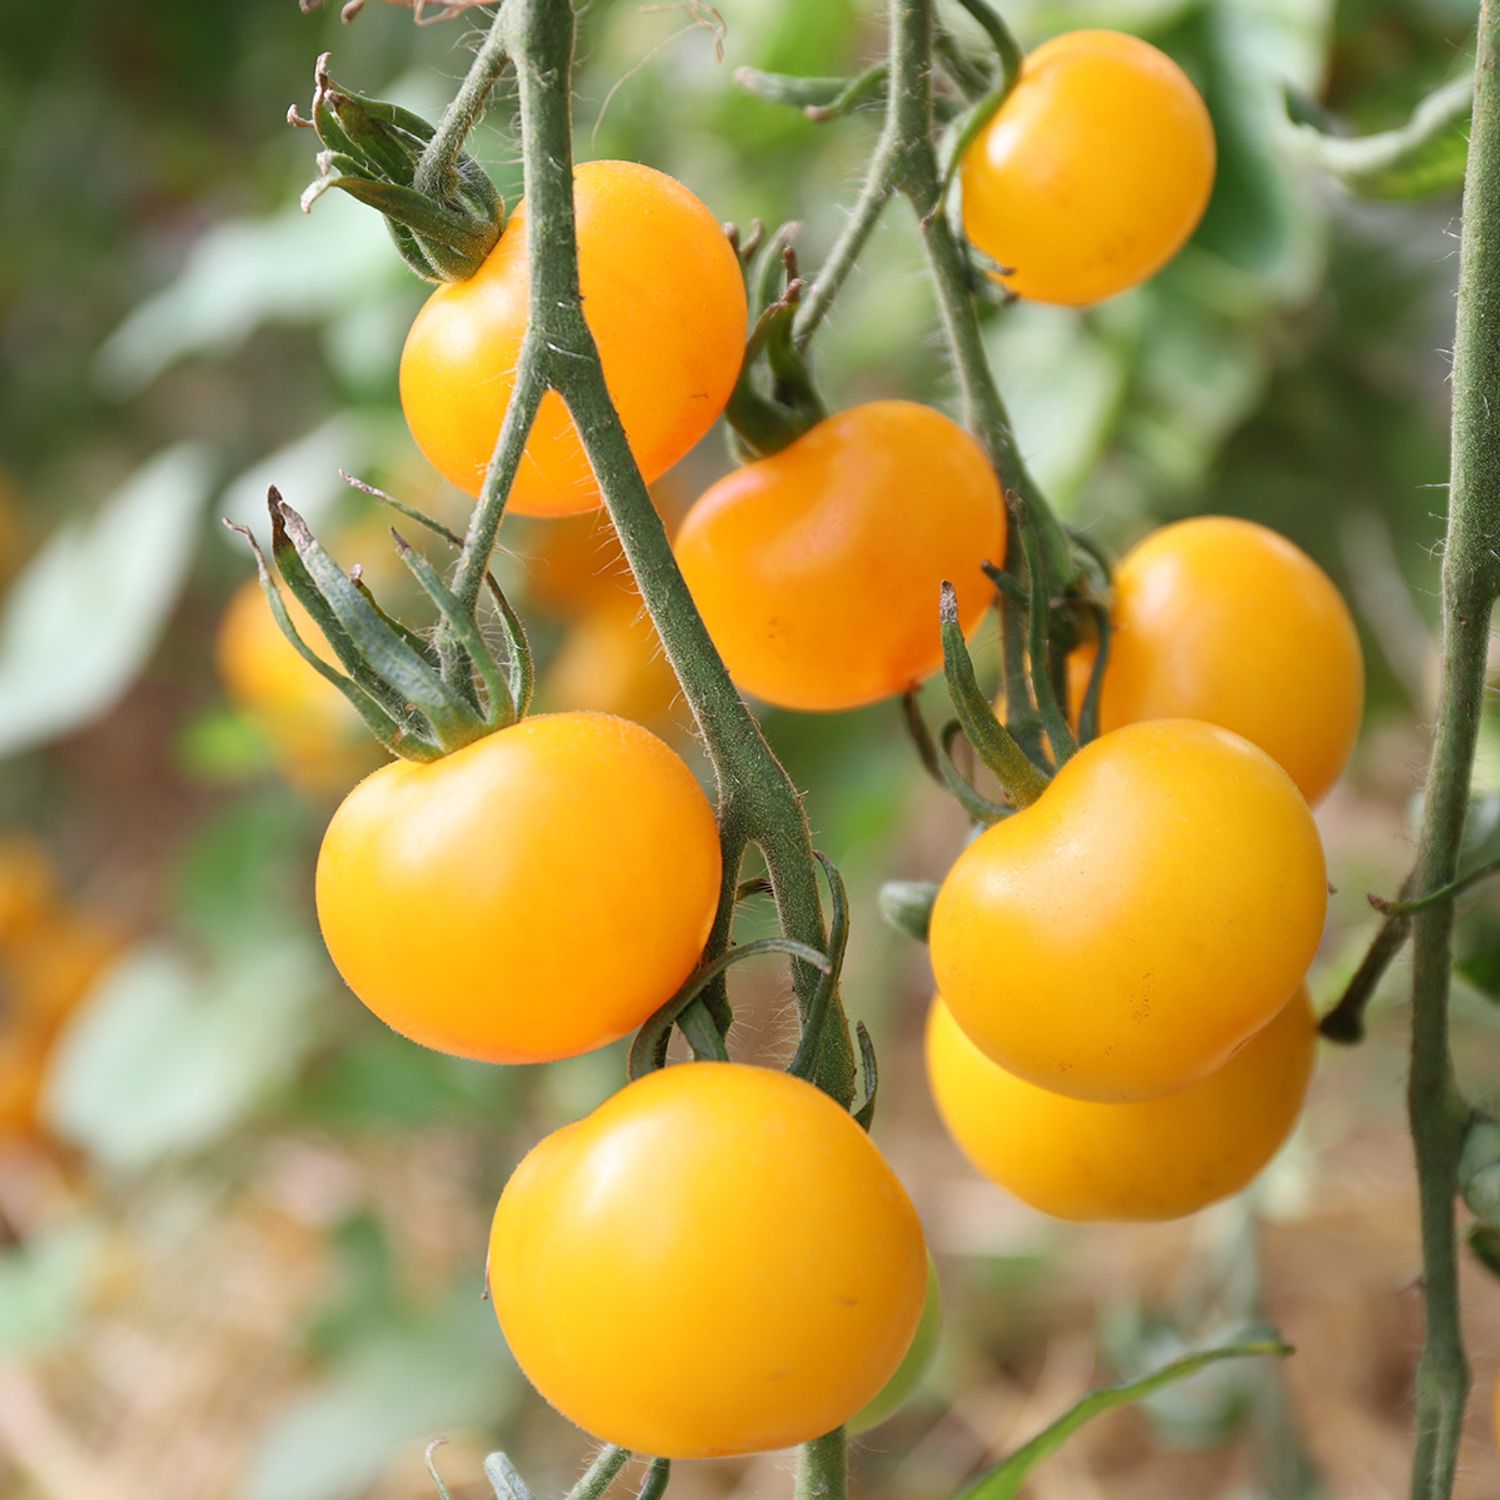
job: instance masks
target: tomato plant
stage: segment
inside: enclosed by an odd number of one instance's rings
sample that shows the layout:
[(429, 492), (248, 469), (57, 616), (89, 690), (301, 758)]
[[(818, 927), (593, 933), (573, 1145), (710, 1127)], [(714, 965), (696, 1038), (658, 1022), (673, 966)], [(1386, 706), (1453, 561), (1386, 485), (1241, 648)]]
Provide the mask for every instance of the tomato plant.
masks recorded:
[(394, 761), (361, 782), (334, 812), (316, 866), (318, 917), (330, 954), (354, 994), (397, 1031), (438, 1050), (494, 1061), (533, 1062), (576, 1055), (622, 1037), (668, 1000), (699, 959), (718, 901), (721, 855), (712, 811), (686, 764), (655, 736), (631, 722), (601, 714), (573, 712), (531, 717), (431, 764)]
[[(720, 226), (703, 203), (680, 183), (639, 163), (603, 161), (579, 165), (575, 181), (579, 272), (590, 328), (598, 344), (608, 386), (640, 471), (649, 482), (670, 468), (703, 436), (721, 412), (737, 377), (745, 338), (746, 304), (740, 269)], [(401, 359), (401, 401), (413, 435), (434, 466), (463, 491), (478, 496), (510, 395), (527, 322), (530, 273), (526, 251), (527, 202), (521, 201), (485, 263), (467, 280), (446, 283), (435, 290), (411, 327)], [(544, 397), (510, 495), (510, 507), (522, 514), (562, 515), (596, 508), (601, 499), (582, 444), (560, 395)]]
[(881, 401), (854, 408), (819, 423), (786, 448), (726, 475), (690, 509), (677, 536), (676, 553), (693, 596), (735, 681), (752, 695), (782, 707), (806, 710), (843, 710), (902, 693), (933, 673), (943, 661), (936, 606), (940, 583), (954, 582), (963, 626), (971, 629), (987, 608), (992, 593), (979, 565), (1004, 561), (1005, 533), (1000, 491), (992, 467), (975, 441), (943, 414), (911, 402)]
[(941, 887), (932, 915), (931, 951), (938, 987), (963, 1030), (993, 1059), (1034, 1084), (1086, 1100), (1148, 1099), (1202, 1080), (1275, 1015), (1301, 981), (1318, 949), (1327, 897), (1322, 845), (1307, 806), (1290, 780), (1263, 752), (1227, 730), (1175, 719), (1131, 726), (1098, 738), (1065, 764), (1039, 800), (985, 832), (962, 853)]
[(1182, 1090), (1151, 1099), (1124, 1103), (1101, 1103), (1052, 1092), (1025, 1081), (995, 1063), (966, 1036), (940, 997), (932, 1002), (926, 1034), (927, 1066), (933, 1094), (950, 1134), (982, 1173), (1032, 1206), (1060, 1218), (1072, 1220), (1158, 1220), (1190, 1214), (1247, 1186), (1285, 1142), (1300, 1114), (1315, 1059), (1316, 1023), (1305, 987), (1213, 1073)]
[(1030, 300), (1071, 305), (1095, 303), (1129, 289), (1156, 273), (1182, 248), (1206, 208), (1214, 178), (1215, 140), (1207, 109), (1190, 80), (1173, 60), (1148, 43), (1117, 31), (1085, 30), (1061, 35), (1027, 55), (1014, 88), (967, 150), (962, 165), (964, 227), (971, 241), (998, 265), (997, 277), (1009, 290)]
[(549, 1136), (517, 1167), (498, 1204), (490, 1243), (489, 1278), (496, 1313), (515, 1357), (540, 1391), (583, 1430), (627, 1448), (671, 1458), (706, 1457), (780, 1448), (815, 1439), (838, 1427), (880, 1392), (912, 1344), (926, 1297), (928, 1271), (922, 1230), (906, 1194), (868, 1137), (832, 1099), (797, 1078), (746, 1065), (705, 1063), (651, 1074), (626, 1087), (584, 1120)]
[[(1309, 804), (1338, 773), (1358, 726), (1362, 666), (1346, 610), (1307, 558), (1259, 531), (1208, 520), (1161, 533), (1113, 571), (1103, 548), (1050, 509), (1000, 400), (974, 299), (984, 268), (1019, 297), (1082, 306), (1139, 285), (1192, 235), (1212, 190), (1217, 147), (1205, 104), (1178, 65), (1141, 40), (1099, 30), (1062, 36), (1026, 57), (983, 0), (964, 0), (986, 40), (982, 56), (937, 25), (929, 0), (892, 3), (888, 58), (851, 81), (740, 75), (747, 87), (830, 120), (884, 86), (885, 119), (858, 204), (814, 277), (801, 275), (793, 226), (725, 232), (685, 188), (639, 163), (572, 164), (573, 7), (513, 0), (497, 13), (439, 125), (335, 87), (320, 63), (311, 121), (326, 146), (312, 195), (341, 186), (383, 210), (408, 265), (442, 280), (406, 340), (400, 383), (408, 423), (434, 465), (478, 500), (463, 537), (396, 501), (458, 552), (446, 577), (402, 537), (397, 546), (437, 617), (414, 631), (335, 565), (288, 502), (272, 491), (272, 559), (339, 665), (304, 644), (262, 556), (262, 582), (283, 627), (399, 760), (357, 786), (332, 818), (318, 863), (318, 914), (335, 964), (372, 1011), (428, 1046), (499, 1062), (565, 1058), (636, 1031), (621, 1091), (532, 1150), (505, 1186), (492, 1225), (489, 1279), (499, 1322), (521, 1367), (557, 1409), (610, 1446), (574, 1494), (593, 1500), (634, 1449), (664, 1461), (803, 1445), (800, 1493), (837, 1500), (846, 1492), (844, 1424), (872, 1421), (922, 1362), (914, 1340), (931, 1276), (916, 1211), (868, 1135), (879, 1095), (874, 1043), (848, 1020), (841, 985), (851, 906), (837, 866), (814, 848), (803, 800), (740, 695), (803, 711), (852, 708), (899, 694), (920, 761), (960, 802), (975, 835), (926, 902), (904, 892), (902, 929), (928, 938), (940, 995), (928, 1035), (934, 1088), (954, 1132), (987, 1173), (1061, 1217), (1168, 1217), (1240, 1188), (1274, 1152), (1299, 1113), (1314, 1050), (1305, 980), (1323, 932), (1328, 874)], [(600, 503), (702, 740), (717, 810), (679, 757), (637, 724), (583, 711), (527, 718), (535, 672), (527, 631), (490, 569), (505, 509), (562, 516)], [(1427, 1356), (1453, 1378), (1421, 1384), (1430, 1472), (1450, 1479), (1463, 1386), (1453, 1287), (1452, 1200), (1476, 1127), (1453, 1082), (1446, 1035), (1449, 902), (1485, 871), (1456, 872), (1475, 718), (1444, 714), (1415, 884), (1384, 915), (1417, 928), (1412, 1106), (1434, 1318)], [(888, 201), (913, 209), (962, 397), (964, 425), (910, 401), (875, 400), (826, 417), (811, 344)], [(1478, 700), (1484, 617), (1500, 592), (1491, 525), (1466, 514), (1446, 606), (1448, 699)], [(728, 970), (764, 953), (788, 959), (799, 1037), (785, 1073), (739, 1063)], [(646, 488), (723, 413), (748, 461), (698, 500), (672, 548)], [(526, 197), (510, 219), (463, 141), (508, 65), (515, 64)], [(1000, 714), (967, 646), (990, 608), (999, 619)], [(965, 1492), (1014, 1495), (1046, 1433)], [(955, 718), (934, 734), (912, 689), (940, 667)], [(938, 117), (952, 126), (967, 246), (949, 216)], [(733, 942), (743, 902), (773, 898), (774, 935)], [(1490, 422), (1484, 381), (1465, 370), (1462, 421)], [(1500, 313), (1489, 306), (1460, 321), (1468, 357)], [(1104, 1407), (1173, 1378), (1172, 1368), (1096, 1398)], [(1481, 146), (1500, 193), (1500, 109)], [(1284, 1350), (1264, 1340), (1203, 1356)]]

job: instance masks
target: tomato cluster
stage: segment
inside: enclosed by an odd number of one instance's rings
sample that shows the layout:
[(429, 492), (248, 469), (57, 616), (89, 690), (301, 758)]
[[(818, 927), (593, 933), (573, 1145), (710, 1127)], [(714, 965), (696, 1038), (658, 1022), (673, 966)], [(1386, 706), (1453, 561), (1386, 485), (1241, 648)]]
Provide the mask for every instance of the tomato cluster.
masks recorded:
[[(1302, 981), (1318, 947), (1328, 892), (1321, 844), (1309, 807), (1337, 778), (1357, 736), (1363, 692), (1363, 662), (1351, 616), (1331, 581), (1287, 539), (1250, 522), (1209, 516), (1162, 528), (1125, 556), (1116, 572), (1108, 652), (1100, 679), (1101, 734), (1064, 764), (1037, 801), (987, 830), (962, 853), (938, 892), (931, 919), (932, 962), (939, 989), (926, 1033), (929, 1076), (943, 1119), (978, 1169), (1035, 1206), (1063, 1218), (1163, 1218), (1189, 1213), (1239, 1189), (1269, 1160), (1296, 1122), (1311, 1070), (1315, 1031)], [(1075, 720), (1100, 647), (1091, 641), (1073, 655), (1068, 676)]]
[[(1333, 587), (1289, 544), (1235, 522), (1201, 521), (1160, 532), (1121, 565), (1103, 680), (1103, 733), (1062, 764), (1039, 797), (979, 834), (951, 869), (932, 912), (931, 1082), (945, 1120), (981, 1169), (1038, 1207), (1069, 1218), (1174, 1216), (1237, 1189), (1265, 1164), (1297, 1117), (1311, 1068), (1314, 1028), (1302, 983), (1320, 938), (1327, 892), (1323, 853), (1308, 805), (1338, 775), (1358, 723), (1358, 645)], [(494, 1214), (488, 1272), (496, 1313), (518, 1362), (555, 1407), (598, 1438), (664, 1458), (700, 1457), (780, 1447), (881, 1420), (922, 1372), (939, 1318), (935, 1277), (913, 1205), (863, 1128), (839, 1103), (787, 1072), (709, 1061), (645, 1072), (591, 1114), (543, 1139), (512, 1174)], [(589, 593), (586, 616), (603, 632), (550, 674), (564, 710), (519, 720), (432, 761), (389, 763), (350, 791), (330, 822), (317, 862), (317, 912), (330, 955), (353, 992), (386, 1023), (426, 1046), (504, 1064), (564, 1059), (623, 1038), (683, 992), (739, 872), (723, 868), (716, 814), (682, 757), (636, 721), (597, 710), (594, 679), (627, 628), (653, 630), (593, 533), (557, 519), (552, 549), (543, 540), (537, 592), (557, 600)], [(949, 584), (960, 631), (972, 631), (996, 597), (983, 569), (1006, 563), (1006, 504), (989, 455), (947, 416), (911, 402), (881, 399), (814, 421), (710, 487), (684, 517), (673, 552), (734, 681), (766, 703), (801, 711), (847, 710), (909, 691), (944, 664), (939, 602)], [(1174, 63), (1135, 39), (1086, 31), (1039, 48), (963, 162), (965, 224), (1016, 293), (1071, 304), (1111, 295), (1155, 272), (1191, 234), (1212, 185), (1214, 141), (1202, 103)], [(748, 303), (739, 259), (707, 208), (677, 182), (630, 162), (580, 166), (574, 194), (584, 309), (626, 437), (646, 480), (671, 467), (711, 427), (744, 377)], [(401, 364), (401, 397), (412, 432), (437, 470), (477, 495), (517, 376), (530, 288), (524, 202), (475, 276), (436, 290), (411, 328)], [(525, 446), (509, 504), (552, 519), (595, 508), (601, 499), (572, 415), (550, 391)]]

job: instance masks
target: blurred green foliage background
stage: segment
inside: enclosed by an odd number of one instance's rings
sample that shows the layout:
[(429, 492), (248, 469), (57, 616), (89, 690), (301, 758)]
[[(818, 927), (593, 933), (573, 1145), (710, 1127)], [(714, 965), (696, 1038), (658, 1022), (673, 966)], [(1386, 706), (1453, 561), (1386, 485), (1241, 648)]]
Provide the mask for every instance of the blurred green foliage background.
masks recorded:
[[(331, 47), (337, 78), (435, 115), (463, 71), (475, 17), (419, 29), (403, 9), (372, 3), (352, 26), (287, 0), (76, 0), (9, 9), (0, 52), (0, 1008), (0, 1097), (37, 1098), (0, 1129), (0, 1493), (18, 1500), (347, 1500), (427, 1494), (423, 1442), (451, 1433), (454, 1495), (486, 1446), (502, 1440), (541, 1490), (581, 1465), (585, 1444), (525, 1390), (479, 1297), (484, 1224), (505, 1173), (532, 1140), (618, 1085), (617, 1051), (546, 1070), (492, 1070), (426, 1054), (383, 1031), (336, 983), (311, 921), (310, 868), (323, 818), (362, 763), (338, 729), (327, 753), (291, 754), (276, 722), (225, 683), (220, 622), (250, 563), (218, 518), (257, 521), (269, 481), (374, 571), (387, 564), (377, 509), (338, 480), (342, 467), (455, 518), (465, 512), (416, 457), (394, 399), (400, 341), (421, 297), (372, 214), (334, 195), (300, 213), (313, 148), (283, 117), (310, 92), (313, 58)], [(1362, 131), (1389, 128), (1467, 62), (1469, 0), (1017, 0), (1005, 13), (1026, 44), (1090, 23), (1140, 31), (1179, 57), (1210, 100), (1222, 154), (1214, 201), (1192, 245), (1154, 284), (1085, 313), (1015, 304), (989, 313), (985, 336), (1024, 451), (1061, 512), (1116, 549), (1161, 520), (1207, 510), (1255, 517), (1293, 536), (1343, 583), (1359, 616), (1371, 671), (1367, 732), (1347, 784), (1321, 812), (1339, 895), (1318, 991), (1333, 995), (1369, 931), (1361, 894), (1400, 875), (1430, 693), (1458, 197), (1367, 203), (1310, 172), (1290, 145), (1283, 96)], [(929, 1388), (859, 1449), (860, 1480), (895, 1496), (944, 1494), (985, 1455), (1034, 1430), (1098, 1374), (1144, 1366), (1223, 1320), (1271, 1313), (1304, 1352), (1286, 1374), (1228, 1368), (1081, 1443), (1038, 1479), (1037, 1495), (1378, 1496), (1398, 1493), (1414, 1306), (1398, 1289), (1416, 1266), (1399, 1117), (1400, 1014), (1381, 1010), (1370, 1048), (1329, 1058), (1311, 1124), (1256, 1198), (1164, 1230), (1058, 1231), (973, 1180), (938, 1134), (918, 1076), (925, 956), (878, 926), (874, 893), (887, 877), (939, 875), (963, 835), (885, 706), (833, 719), (772, 715), (767, 729), (806, 793), (818, 842), (845, 868), (857, 906), (848, 993), (886, 1060), (878, 1135), (922, 1202), (954, 1311)], [(735, 88), (737, 65), (808, 74), (850, 73), (881, 50), (881, 19), (872, 0), (721, 0), (718, 8), (595, 0), (582, 17), (578, 154), (640, 158), (675, 174), (734, 222), (798, 220), (803, 263), (815, 266), (851, 200), (874, 133), (867, 113), (822, 126)], [(584, 535), (577, 589), (549, 580), (546, 524), (507, 522), (505, 568), (554, 672), (543, 692), (675, 718), (633, 609), (599, 605), (602, 534)], [(898, 393), (946, 403), (953, 393), (912, 226), (890, 214), (816, 347), (820, 375), (836, 403)], [(1494, 926), (1478, 911), (1461, 1020), (1465, 1066), (1493, 1062)], [(674, 1481), (688, 1494), (761, 1494), (789, 1484), (781, 1460), (694, 1467)], [(784, 1054), (780, 977), (743, 979), (746, 1049)], [(504, 91), (472, 147), (513, 199), (519, 174)], [(717, 434), (661, 487), (669, 513), (729, 463)], [(1474, 1288), (1480, 1368), (1500, 1352), (1496, 1291)], [(1500, 1476), (1480, 1419), (1464, 1493), (1493, 1495)], [(36, 954), (84, 955), (60, 978)]]

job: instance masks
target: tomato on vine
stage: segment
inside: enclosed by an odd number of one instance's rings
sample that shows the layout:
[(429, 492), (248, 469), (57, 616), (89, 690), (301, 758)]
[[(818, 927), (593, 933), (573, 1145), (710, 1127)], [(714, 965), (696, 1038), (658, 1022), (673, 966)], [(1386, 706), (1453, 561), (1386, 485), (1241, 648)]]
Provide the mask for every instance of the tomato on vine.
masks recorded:
[(942, 665), (938, 604), (942, 581), (954, 583), (965, 630), (977, 624), (994, 595), (979, 565), (1004, 561), (1005, 519), (999, 483), (980, 445), (945, 415), (910, 401), (877, 401), (826, 418), (784, 449), (730, 473), (707, 491), (688, 512), (676, 540), (677, 557), (702, 615), (735, 681), (748, 693), (776, 706), (809, 711), (849, 709), (902, 693)]
[(960, 855), (937, 895), (930, 928), (932, 963), (939, 990), (966, 1034), (992, 1059), (1033, 1084), (1074, 1097), (1102, 1101), (1148, 1099), (1205, 1079), (1281, 1009), (1310, 966), (1320, 940), (1328, 895), (1320, 836), (1305, 801), (1284, 771), (1255, 746), (1224, 729), (1184, 719), (1130, 725), (1093, 741), (1067, 761), (1037, 801), (988, 829)]
[[(746, 336), (747, 304), (740, 264), (722, 228), (702, 201), (674, 179), (636, 162), (600, 161), (578, 165), (574, 182), (581, 283), (588, 326), (596, 339), (606, 380), (642, 476), (649, 482), (674, 464), (708, 431), (726, 404), (739, 372)], [(527, 203), (519, 203), (494, 249), (471, 279), (439, 285), (419, 312), (403, 349), (400, 374), (401, 403), (414, 438), (435, 467), (469, 495), (478, 495), (512, 389), (528, 315)], [(579, 436), (561, 398), (554, 390), (544, 397), (511, 492), (508, 508), (521, 514), (562, 515), (594, 509), (601, 499)]]
[(1282, 1147), (1300, 1115), (1316, 1056), (1316, 1022), (1305, 987), (1223, 1065), (1186, 1089), (1148, 1100), (1109, 1104), (1067, 1097), (1028, 1083), (992, 1061), (965, 1034), (940, 996), (933, 1000), (926, 1035), (927, 1069), (935, 1102), (951, 1136), (981, 1173), (1036, 1209), (1066, 1220), (1162, 1220), (1188, 1215), (1245, 1187)]
[(1146, 719), (1190, 717), (1221, 725), (1256, 743), (1286, 769), (1312, 804), (1320, 800), (1337, 780), (1357, 738), (1363, 706), (1364, 671), (1358, 632), (1343, 598), (1319, 566), (1285, 537), (1258, 523), (1226, 517), (1197, 517), (1154, 531), (1122, 559), (1115, 575), (1111, 635), (1100, 703), (1100, 724), (1105, 731)]
[(647, 1074), (576, 1123), (545, 1138), (519, 1165), (499, 1199), (490, 1240), (489, 1279), (495, 1310), (511, 1351), (533, 1384), (563, 1415), (597, 1438), (664, 1458), (702, 1458), (784, 1448), (832, 1432), (880, 1392), (910, 1347), (924, 1305), (929, 1267), (919, 1220), (900, 1183), (861, 1127), (826, 1094), (787, 1073), (733, 1063), (701, 1062)]
[(668, 1000), (698, 962), (718, 901), (722, 858), (714, 813), (693, 775), (677, 754), (641, 726), (607, 714), (572, 712), (530, 717), (431, 763), (393, 761), (358, 784), (336, 811), (322, 842), (315, 879), (318, 916), (330, 956), (355, 994), (387, 1024), (414, 1040), (447, 1053), (499, 1062), (537, 1062), (577, 1055), (624, 1036)]
[(970, 241), (1000, 266), (997, 277), (1012, 293), (1048, 304), (1081, 305), (1102, 301), (1147, 280), (1176, 255), (1201, 219), (1213, 185), (1216, 151), (1210, 115), (1193, 84), (1173, 60), (1144, 40), (1109, 30), (1082, 30), (1058, 36), (1027, 55), (1015, 87), (964, 153), (961, 169), (964, 226)]

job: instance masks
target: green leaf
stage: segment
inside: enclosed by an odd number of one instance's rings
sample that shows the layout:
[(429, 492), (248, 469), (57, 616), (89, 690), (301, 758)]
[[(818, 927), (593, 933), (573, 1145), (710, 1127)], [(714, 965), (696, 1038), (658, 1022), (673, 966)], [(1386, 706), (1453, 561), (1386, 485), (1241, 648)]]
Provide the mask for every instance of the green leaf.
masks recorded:
[(0, 622), (0, 757), (14, 755), (80, 729), (113, 708), (131, 685), (153, 648), (177, 598), (199, 534), (199, 515), (210, 493), (210, 461), (205, 448), (184, 443), (164, 451), (139, 468), (91, 519), (62, 525), (11, 588)]
[(100, 1163), (119, 1170), (141, 1170), (160, 1160), (191, 1154), (220, 1140), (278, 1087), (290, 1079), (313, 1040), (309, 1004), (324, 982), (323, 961), (310, 945), (288, 943), (240, 953), (220, 970), (199, 971), (177, 950), (160, 942), (132, 948), (97, 986), (63, 1036), (49, 1076), (44, 1106), (49, 1125), (60, 1137), (88, 1151)]
[(85, 1317), (87, 1300), (107, 1249), (105, 1234), (99, 1225), (84, 1221), (46, 1232), (0, 1251), (0, 1357), (33, 1356), (59, 1346), (77, 1332)]
[(1271, 1337), (1217, 1347), (1184, 1356), (1143, 1377), (1093, 1391), (1024, 1446), (987, 1471), (959, 1493), (955, 1500), (1013, 1500), (1034, 1467), (1059, 1448), (1066, 1439), (1095, 1417), (1137, 1401), (1223, 1360), (1263, 1355), (1287, 1356), (1292, 1352), (1291, 1347)]
[(1462, 186), (1466, 166), (1473, 91), (1472, 77), (1466, 74), (1447, 83), (1425, 97), (1402, 125), (1386, 131), (1355, 137), (1332, 135), (1307, 122), (1286, 121), (1286, 136), (1293, 150), (1302, 160), (1339, 181), (1360, 196), (1378, 199), (1414, 199), (1452, 191)]
[(244, 1500), (348, 1500), (369, 1493), (401, 1450), (445, 1433), (488, 1431), (514, 1410), (521, 1384), (491, 1316), (478, 1300), (477, 1287), (466, 1282), (453, 1287), (440, 1305), (428, 1313), (373, 1330), (333, 1361), (323, 1376), (285, 1406), (263, 1439), (244, 1491)]

